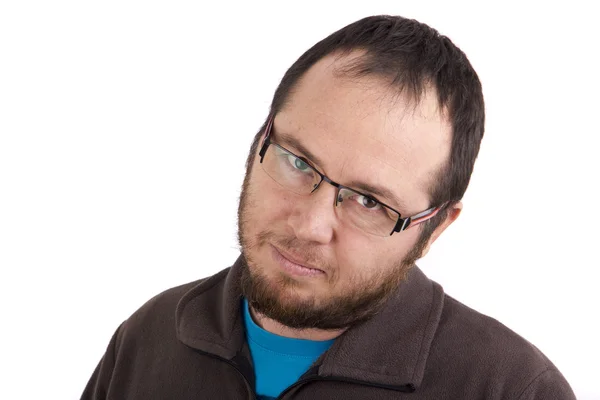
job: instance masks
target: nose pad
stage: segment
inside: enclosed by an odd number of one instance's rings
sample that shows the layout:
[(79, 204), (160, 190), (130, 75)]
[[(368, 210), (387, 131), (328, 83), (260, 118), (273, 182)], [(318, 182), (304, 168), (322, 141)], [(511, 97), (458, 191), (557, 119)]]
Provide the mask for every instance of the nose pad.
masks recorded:
[(316, 182), (317, 183), (313, 183), (313, 187), (310, 193), (311, 194), (312, 194), (320, 187), (323, 182), (324, 179), (322, 178), (319, 179), (317, 176), (314, 177)]
[(336, 189), (336, 193), (334, 197), (334, 207), (336, 207), (344, 200), (341, 192), (341, 188), (336, 184), (331, 182), (326, 179), (324, 179), (319, 182), (315, 184), (314, 185), (311, 194), (315, 192), (321, 185), (323, 181), (325, 181), (330, 184)]
[[(331, 200), (331, 193), (327, 185), (324, 185), (324, 193), (316, 192), (313, 191), (311, 195), (296, 204), (288, 219), (288, 223), (298, 239), (324, 244), (329, 243), (332, 239), (337, 222), (337, 213), (330, 202)], [(335, 193), (334, 202), (337, 197), (337, 193)], [(325, 200), (329, 197), (329, 201)]]
[(337, 193), (335, 199), (335, 206), (337, 206), (344, 201), (343, 196), (340, 191), (340, 188), (337, 188)]

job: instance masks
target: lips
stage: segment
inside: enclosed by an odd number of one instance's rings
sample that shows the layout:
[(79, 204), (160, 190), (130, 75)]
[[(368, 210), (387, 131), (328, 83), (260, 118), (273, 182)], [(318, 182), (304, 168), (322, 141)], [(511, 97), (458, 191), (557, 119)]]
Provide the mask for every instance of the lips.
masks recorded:
[(291, 262), (305, 268), (315, 270), (317, 271), (324, 272), (324, 271), (310, 264), (305, 261), (300, 257), (292, 255), (289, 253), (277, 247), (273, 246), (283, 257), (287, 259)]

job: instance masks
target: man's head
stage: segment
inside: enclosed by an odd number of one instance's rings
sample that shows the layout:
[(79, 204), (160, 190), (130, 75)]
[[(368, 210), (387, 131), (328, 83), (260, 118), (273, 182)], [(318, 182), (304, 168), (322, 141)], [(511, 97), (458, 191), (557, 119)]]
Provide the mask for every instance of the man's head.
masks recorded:
[[(344, 28), (318, 43), (301, 56), (285, 74), (275, 94), (271, 107), (273, 122), (270, 140), (302, 158), (334, 181), (367, 194), (399, 211), (403, 218), (433, 207), (444, 206), (436, 216), (425, 222), (390, 236), (376, 236), (350, 223), (334, 202), (338, 189), (324, 182), (311, 194), (300, 195), (276, 182), (257, 154), (264, 139), (266, 123), (256, 136), (247, 161), (247, 171), (239, 207), (239, 242), (249, 267), (243, 273), (242, 288), (251, 305), (259, 312), (292, 328), (341, 329), (371, 317), (402, 280), (408, 270), (460, 213), (462, 197), (467, 187), (483, 134), (484, 108), (480, 83), (466, 56), (445, 37), (423, 24), (399, 17), (367, 17)], [(318, 271), (294, 271), (282, 256)], [(390, 193), (383, 196), (363, 189), (370, 186), (382, 188)], [(353, 202), (361, 207), (368, 203)]]

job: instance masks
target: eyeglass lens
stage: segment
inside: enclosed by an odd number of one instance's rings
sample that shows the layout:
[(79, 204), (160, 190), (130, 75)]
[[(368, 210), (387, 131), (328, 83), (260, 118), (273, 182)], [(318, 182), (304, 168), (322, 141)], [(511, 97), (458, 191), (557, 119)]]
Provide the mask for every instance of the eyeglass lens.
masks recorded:
[[(385, 237), (391, 233), (399, 217), (397, 213), (366, 196), (347, 188), (340, 188), (336, 200), (336, 211), (341, 220), (349, 223), (366, 232)], [(289, 190), (302, 195), (309, 195), (321, 182), (321, 175), (307, 163), (276, 144), (270, 143), (261, 165), (265, 172), (277, 183)]]

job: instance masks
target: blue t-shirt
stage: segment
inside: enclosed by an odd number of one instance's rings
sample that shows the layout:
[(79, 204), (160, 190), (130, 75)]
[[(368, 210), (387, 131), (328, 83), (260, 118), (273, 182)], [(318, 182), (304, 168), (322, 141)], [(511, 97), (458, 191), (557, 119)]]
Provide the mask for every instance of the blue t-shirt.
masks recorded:
[(247, 300), (244, 298), (244, 321), (246, 329), (246, 337), (251, 353), (256, 379), (256, 393), (260, 399), (276, 398), (279, 394), (298, 380), (318, 358), (324, 352), (333, 344), (334, 340), (322, 341), (316, 341), (288, 338), (273, 334), (258, 326), (251, 317)]

